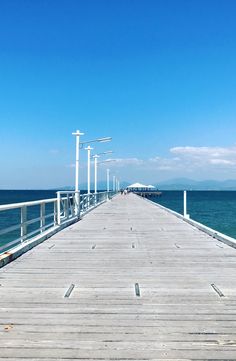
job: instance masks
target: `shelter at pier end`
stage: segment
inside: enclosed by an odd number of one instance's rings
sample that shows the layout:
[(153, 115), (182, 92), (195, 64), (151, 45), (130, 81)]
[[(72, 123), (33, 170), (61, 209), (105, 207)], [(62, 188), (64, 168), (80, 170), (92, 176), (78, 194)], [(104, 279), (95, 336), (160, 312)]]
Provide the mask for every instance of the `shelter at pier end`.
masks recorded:
[(139, 183), (134, 183), (130, 185), (127, 188), (129, 192), (132, 192), (139, 195), (144, 197), (153, 196), (160, 196), (161, 194), (155, 186), (151, 185), (146, 185)]

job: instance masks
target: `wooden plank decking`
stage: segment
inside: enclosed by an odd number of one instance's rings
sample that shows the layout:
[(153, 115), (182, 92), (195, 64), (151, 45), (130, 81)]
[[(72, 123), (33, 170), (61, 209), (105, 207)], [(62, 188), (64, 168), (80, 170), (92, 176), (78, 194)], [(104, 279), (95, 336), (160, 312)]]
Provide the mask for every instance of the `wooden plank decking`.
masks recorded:
[[(214, 239), (154, 205), (134, 195), (117, 196), (110, 202), (102, 205), (86, 216), (83, 220), (59, 233), (0, 270), (0, 360), (75, 360), (236, 360), (236, 250)], [(63, 297), (71, 284), (76, 285), (69, 298)], [(221, 297), (211, 285), (215, 285), (225, 296)], [(135, 294), (135, 283), (139, 285), (140, 297)]]

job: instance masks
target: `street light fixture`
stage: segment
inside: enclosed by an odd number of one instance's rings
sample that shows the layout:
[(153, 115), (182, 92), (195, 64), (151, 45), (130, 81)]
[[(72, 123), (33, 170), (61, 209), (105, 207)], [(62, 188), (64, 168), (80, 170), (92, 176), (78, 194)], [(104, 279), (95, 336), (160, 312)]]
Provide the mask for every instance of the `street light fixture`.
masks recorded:
[(88, 154), (87, 169), (87, 193), (90, 194), (90, 166), (91, 154), (91, 150), (93, 149), (90, 145), (86, 148), (84, 149), (88, 151)]
[[(107, 195), (110, 190), (110, 169), (107, 168)], [(100, 164), (101, 163), (116, 162), (116, 159), (108, 159), (100, 162), (97, 162)], [(108, 198), (109, 200), (109, 195)]]
[[(107, 151), (105, 152), (104, 152), (93, 155), (94, 161), (94, 191), (95, 195), (97, 192), (97, 169), (98, 161), (97, 161), (100, 156), (101, 155), (110, 154), (114, 152), (112, 151)], [(104, 162), (100, 162), (98, 163), (102, 163)]]
[(97, 142), (103, 143), (106, 142), (110, 142), (112, 139), (112, 137), (102, 137), (104, 138), (99, 138), (87, 141), (81, 142), (80, 143), (80, 149), (84, 148), (83, 147), (83, 145), (92, 143)]
[(114, 152), (112, 151), (106, 151), (104, 152), (98, 153), (94, 155), (92, 155), (92, 157), (97, 156), (108, 154), (110, 154)]
[(97, 141), (100, 142), (108, 142), (112, 140), (112, 137), (104, 137), (102, 138), (98, 138)]
[(107, 169), (107, 194), (109, 191), (109, 187), (110, 179), (109, 181), (110, 173), (110, 169)]
[[(90, 194), (90, 168), (91, 150), (94, 149), (90, 147), (90, 145), (84, 149), (88, 151), (88, 171), (87, 188), (87, 193)], [(103, 138), (98, 138), (93, 140), (82, 142), (80, 144), (80, 149), (82, 149), (85, 144), (97, 142), (108, 142), (112, 140), (112, 138), (110, 137), (105, 137)], [(105, 152), (104, 153), (105, 155)]]
[(75, 173), (75, 184), (76, 198), (77, 202), (79, 200), (78, 196), (79, 188), (79, 150), (82, 149), (85, 144), (87, 144), (97, 142), (108, 142), (112, 140), (112, 138), (110, 137), (106, 137), (94, 139), (89, 141), (81, 142), (80, 141), (80, 136), (84, 135), (84, 133), (83, 133), (78, 130), (77, 130), (71, 134), (76, 136), (76, 154)]
[(80, 140), (80, 136), (84, 135), (84, 133), (83, 133), (78, 130), (75, 131), (77, 132), (74, 132), (71, 134), (76, 136), (76, 155), (75, 172), (75, 189), (76, 193), (75, 194), (75, 198), (77, 205), (76, 209), (78, 209), (79, 199), (79, 164), (79, 158)]

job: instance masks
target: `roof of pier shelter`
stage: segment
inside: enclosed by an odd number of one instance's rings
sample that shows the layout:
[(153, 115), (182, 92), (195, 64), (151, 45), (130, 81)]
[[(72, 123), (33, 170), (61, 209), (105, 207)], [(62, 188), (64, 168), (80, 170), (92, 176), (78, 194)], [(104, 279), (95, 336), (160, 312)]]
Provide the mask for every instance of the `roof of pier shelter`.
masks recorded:
[(144, 188), (148, 188), (148, 186), (140, 183), (134, 183), (130, 185), (126, 188), (133, 188), (137, 189), (138, 188), (143, 189)]
[(147, 188), (152, 189), (156, 188), (156, 187), (152, 185), (148, 185)]

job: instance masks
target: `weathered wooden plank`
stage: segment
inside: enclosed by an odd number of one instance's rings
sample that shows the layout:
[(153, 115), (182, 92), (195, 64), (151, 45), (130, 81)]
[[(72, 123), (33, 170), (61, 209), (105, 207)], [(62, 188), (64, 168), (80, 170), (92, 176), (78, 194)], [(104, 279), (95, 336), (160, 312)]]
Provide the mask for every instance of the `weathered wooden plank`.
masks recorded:
[[(133, 195), (119, 196), (94, 210), (80, 222), (65, 229), (15, 261), (0, 270), (0, 360), (58, 360), (62, 359), (87, 360), (192, 360), (220, 359), (235, 360), (236, 348), (236, 250), (223, 244), (161, 209)], [(68, 299), (63, 298), (71, 283), (76, 286)], [(224, 297), (220, 297), (212, 288), (211, 283), (223, 292)], [(140, 296), (136, 298), (134, 286), (138, 282), (140, 289)]]

